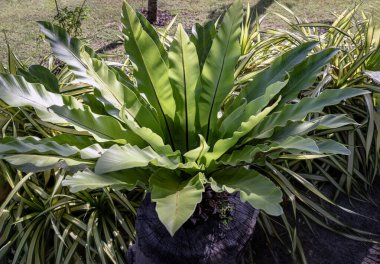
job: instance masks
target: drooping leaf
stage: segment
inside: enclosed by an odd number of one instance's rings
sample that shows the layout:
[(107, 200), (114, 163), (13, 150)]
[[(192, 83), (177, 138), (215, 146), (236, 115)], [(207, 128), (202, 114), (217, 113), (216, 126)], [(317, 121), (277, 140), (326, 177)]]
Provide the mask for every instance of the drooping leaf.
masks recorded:
[(151, 190), (151, 200), (156, 203), (156, 210), (159, 218), (172, 237), (180, 227), (190, 218), (194, 211), (197, 204), (201, 202), (202, 198), (202, 194), (204, 191), (204, 176), (200, 173), (190, 179), (186, 180), (175, 172), (170, 170), (160, 169), (152, 175), (150, 180)]
[(123, 128), (119, 121), (113, 118), (114, 117), (100, 115), (93, 113), (89, 107), (80, 103), (72, 97), (64, 98), (65, 106), (54, 106), (50, 107), (51, 110), (71, 124), (78, 130), (88, 132), (95, 137), (95, 139), (101, 142), (108, 141), (114, 141), (124, 143), (128, 142), (142, 146), (147, 145), (141, 138), (131, 131)]
[(249, 136), (245, 141), (246, 142), (254, 138), (257, 139), (267, 138), (273, 134), (273, 129), (276, 127), (282, 127), (286, 125), (288, 121), (297, 121), (303, 119), (308, 113), (319, 112), (325, 107), (327, 106), (336, 104), (343, 100), (368, 93), (368, 91), (350, 88), (343, 89), (328, 89), (321, 93), (318, 97), (312, 98), (306, 98), (302, 99), (299, 103), (291, 105), (287, 105), (283, 107), (282, 111), (273, 113), (273, 114), (268, 116), (254, 128), (252, 132)]
[(217, 119), (217, 115), (221, 107), (222, 102), (232, 89), (234, 82), (234, 69), (237, 61), (240, 55), (239, 43), (238, 39), (240, 35), (240, 27), (242, 19), (242, 10), (240, 1), (236, 1), (230, 7), (225, 15), (222, 23), (217, 33), (207, 57), (201, 73), (202, 83), (202, 88), (199, 99), (199, 111), (200, 125), (207, 142), (210, 134), (213, 137), (215, 133)]
[(67, 176), (62, 182), (62, 186), (69, 186), (71, 192), (77, 192), (89, 189), (97, 189), (107, 187), (111, 187), (115, 189), (125, 188), (131, 190), (139, 183), (147, 184), (148, 180), (149, 173), (145, 170), (141, 169), (133, 169), (127, 170), (120, 172), (104, 174), (96, 174), (88, 169), (86, 170), (77, 172), (71, 176)]
[(48, 69), (40, 65), (33, 65), (29, 67), (28, 71), (21, 69), (18, 70), (18, 74), (19, 72), (28, 82), (33, 83), (39, 83), (43, 85), (48, 91), (55, 93), (59, 93), (59, 85), (57, 77)]
[(80, 40), (76, 38), (72, 38), (66, 33), (64, 29), (53, 24), (48, 22), (39, 21), (38, 23), (41, 31), (49, 42), (53, 52), (57, 58), (66, 63), (71, 71), (73, 72), (79, 81), (95, 86), (97, 85), (92, 78), (88, 76), (87, 71), (86, 65), (82, 62), (81, 58), (81, 54), (82, 44)]
[(43, 85), (39, 84), (35, 84), (29, 83), (21, 76), (15, 76), (7, 74), (0, 74), (0, 99), (1, 99), (8, 104), (14, 107), (26, 106), (30, 106), (34, 108), (39, 117), (43, 120), (48, 122), (59, 123), (66, 123), (66, 121), (55, 114), (48, 110), (48, 108), (54, 105), (58, 106), (62, 106), (63, 104), (62, 96), (61, 95), (49, 92), (45, 89)]
[(151, 164), (155, 166), (162, 167), (172, 169), (176, 169), (179, 163), (177, 158), (170, 159), (168, 156), (155, 152), (151, 147), (147, 147), (143, 149), (139, 149), (141, 148), (127, 144), (122, 146), (116, 145), (113, 146), (104, 153), (99, 159), (96, 165), (95, 169), (95, 173), (102, 174), (120, 170), (149, 166), (147, 165)]
[(36, 137), (28, 136), (30, 137), (21, 137), (15, 138), (7, 137), (0, 140), (0, 154), (34, 154), (38, 153), (48, 155), (57, 155), (65, 157), (73, 156), (79, 154), (79, 149), (75, 147), (71, 146), (67, 144), (59, 144), (53, 141), (46, 139), (40, 139)]
[(349, 149), (348, 149), (343, 145), (342, 144), (330, 139), (322, 139), (318, 141), (317, 142), (317, 143), (320, 153), (325, 154), (331, 154), (350, 155), (351, 153)]
[(162, 137), (164, 136), (155, 112), (140, 101), (143, 100), (139, 94), (134, 91), (134, 87), (129, 87), (124, 83), (119, 81), (116, 72), (110, 69), (90, 48), (83, 46), (79, 40), (71, 37), (61, 28), (50, 23), (46, 22), (39, 22), (41, 30), (46, 36), (56, 56), (67, 64), (78, 80), (89, 84), (93, 86), (99, 91), (107, 112), (117, 118), (119, 118), (119, 113), (123, 108), (127, 113), (125, 114), (140, 126), (146, 126)]
[[(298, 136), (290, 136), (279, 141), (269, 142), (267, 144), (251, 145), (247, 145), (243, 148), (239, 150), (234, 150), (231, 154), (223, 155), (218, 162), (227, 165), (232, 165), (242, 163), (246, 163), (248, 164), (253, 162), (258, 163), (262, 162), (264, 157), (275, 157), (281, 152), (288, 152), (292, 153), (295, 151), (299, 152), (320, 153), (320, 150), (317, 142), (310, 138), (305, 138)], [(260, 162), (257, 157), (260, 155)]]
[(308, 42), (299, 45), (295, 48), (290, 50), (274, 60), (270, 67), (260, 72), (254, 76), (253, 80), (246, 85), (243, 89), (239, 98), (242, 97), (246, 98), (248, 102), (249, 102), (265, 93), (267, 87), (272, 84), (279, 81), (283, 81), (288, 72), (289, 72), (298, 64), (303, 61), (311, 50), (316, 46), (317, 42)]
[(284, 127), (276, 128), (274, 134), (272, 135), (272, 139), (277, 140), (284, 139), (290, 136), (300, 135), (301, 136), (306, 134), (314, 130), (332, 129), (350, 125), (358, 125), (354, 120), (350, 118), (345, 115), (324, 115), (324, 116), (307, 121), (302, 121), (290, 122)]
[[(315, 81), (322, 68), (337, 54), (339, 50), (334, 48), (329, 48), (317, 53), (312, 55), (307, 58), (299, 64), (294, 67), (293, 71), (289, 74), (290, 76), (288, 83), (282, 91), (283, 101), (284, 103), (297, 97), (300, 91), (310, 87)], [(284, 104), (280, 103), (279, 108)]]
[(40, 172), (48, 170), (55, 168), (60, 168), (64, 169), (68, 171), (75, 171), (82, 170), (88, 167), (92, 167), (94, 165), (93, 162), (87, 161), (80, 159), (59, 156), (38, 154), (18, 154), (14, 155), (5, 155), (0, 156), (0, 158), (5, 160), (16, 168), (22, 171), (27, 172)]
[(277, 187), (266, 177), (254, 170), (243, 168), (227, 168), (213, 173), (211, 178), (212, 182), (211, 186), (216, 192), (225, 191), (231, 193), (240, 192), (240, 199), (244, 202), (249, 202), (254, 208), (263, 210), (268, 214), (277, 216), (282, 214), (283, 212), (280, 202), (282, 202), (282, 191)]

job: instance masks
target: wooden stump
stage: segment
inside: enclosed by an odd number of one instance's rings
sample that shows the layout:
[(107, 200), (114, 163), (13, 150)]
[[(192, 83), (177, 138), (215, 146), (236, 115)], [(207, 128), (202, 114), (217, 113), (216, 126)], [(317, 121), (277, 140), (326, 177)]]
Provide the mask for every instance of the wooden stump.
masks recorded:
[(149, 193), (139, 208), (136, 221), (137, 241), (129, 250), (127, 256), (129, 264), (135, 263), (140, 264), (192, 264), (196, 263), (201, 264), (233, 264), (237, 263), (246, 244), (251, 238), (259, 212), (247, 203), (242, 203), (240, 199), (237, 195), (229, 195), (228, 200), (229, 204), (232, 208), (231, 215), (231, 220), (224, 224), (219, 218), (211, 217), (206, 220), (207, 221), (194, 223), (191, 221), (187, 221), (172, 238), (160, 221), (155, 210), (155, 204), (151, 202)]

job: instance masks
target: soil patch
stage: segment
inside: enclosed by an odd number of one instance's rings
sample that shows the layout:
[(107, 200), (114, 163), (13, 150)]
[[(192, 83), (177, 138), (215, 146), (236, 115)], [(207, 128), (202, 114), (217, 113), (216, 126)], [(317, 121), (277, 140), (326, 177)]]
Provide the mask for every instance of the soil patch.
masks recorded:
[[(157, 12), (157, 19), (155, 23), (152, 24), (159, 27), (161, 27), (168, 25), (171, 22), (174, 17), (170, 12), (166, 10), (158, 9)], [(148, 12), (147, 8), (142, 8), (138, 10), (141, 13), (146, 17)]]
[[(313, 264), (360, 264), (364, 261), (370, 258), (372, 264), (378, 264), (377, 259), (373, 257), (377, 251), (374, 254), (374, 244), (350, 239), (317, 225), (310, 221), (311, 230), (303, 220), (296, 224), (298, 232), (308, 263)], [(270, 245), (267, 244), (265, 234), (262, 229), (258, 228), (255, 232), (252, 243), (254, 263), (259, 264), (264, 264), (271, 263), (282, 264), (293, 263), (290, 255), (279, 242), (275, 241), (277, 239), (272, 239), (273, 243)], [(380, 178), (373, 185), (373, 189), (368, 191), (373, 202), (361, 202), (350, 200), (346, 197), (342, 195), (337, 201), (339, 205), (365, 216), (369, 217), (373, 219), (380, 220), (380, 210), (378, 206), (380, 203)], [(380, 234), (380, 222), (376, 221), (357, 215), (350, 214), (332, 206), (325, 206), (329, 211), (341, 221), (360, 230), (364, 230), (376, 234)], [(325, 194), (333, 193), (334, 188), (324, 190)], [(373, 236), (372, 239), (379, 241), (379, 237)]]

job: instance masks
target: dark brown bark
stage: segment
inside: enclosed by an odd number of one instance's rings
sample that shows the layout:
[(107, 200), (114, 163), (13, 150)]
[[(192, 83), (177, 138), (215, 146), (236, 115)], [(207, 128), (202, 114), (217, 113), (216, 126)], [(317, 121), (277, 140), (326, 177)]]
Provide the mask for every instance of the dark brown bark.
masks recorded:
[(231, 213), (232, 219), (226, 223), (222, 223), (217, 217), (209, 217), (204, 222), (200, 221), (194, 223), (190, 220), (183, 225), (172, 238), (158, 218), (155, 208), (155, 204), (150, 201), (150, 197), (148, 194), (144, 201), (139, 208), (136, 221), (137, 243), (130, 247), (127, 256), (128, 264), (206, 264), (237, 264), (247, 243), (250, 239), (254, 230), (259, 211), (250, 206), (248, 203), (242, 203), (237, 195), (229, 195), (228, 198), (229, 205), (233, 208)]
[(148, 0), (148, 7), (147, 20), (151, 23), (155, 23), (157, 20), (157, 4), (158, 0)]

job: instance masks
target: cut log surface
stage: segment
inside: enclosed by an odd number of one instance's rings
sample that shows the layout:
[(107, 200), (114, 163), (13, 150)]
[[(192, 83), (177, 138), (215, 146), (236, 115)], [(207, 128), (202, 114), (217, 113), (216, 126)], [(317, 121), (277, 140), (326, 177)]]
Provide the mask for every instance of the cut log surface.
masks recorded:
[(259, 211), (255, 209), (247, 203), (242, 203), (237, 195), (232, 195), (228, 198), (229, 204), (233, 209), (231, 213), (232, 220), (227, 223), (223, 223), (218, 218), (210, 218), (203, 222), (194, 224), (190, 221), (186, 222), (176, 233), (172, 238), (158, 218), (155, 208), (155, 204), (150, 202), (150, 195), (147, 196), (138, 211), (136, 223), (137, 241), (135, 245), (131, 247), (128, 253), (128, 263), (145, 264), (211, 264), (215, 263), (222, 264), (236, 264), (242, 253), (244, 247), (251, 237), (254, 229)]

